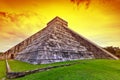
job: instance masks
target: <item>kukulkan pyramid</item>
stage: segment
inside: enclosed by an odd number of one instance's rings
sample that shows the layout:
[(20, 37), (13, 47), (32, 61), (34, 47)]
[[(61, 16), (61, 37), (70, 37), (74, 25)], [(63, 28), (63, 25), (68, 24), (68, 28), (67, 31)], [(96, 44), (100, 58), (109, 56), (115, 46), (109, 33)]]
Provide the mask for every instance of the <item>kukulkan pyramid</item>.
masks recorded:
[(35, 34), (18, 44), (7, 51), (5, 52), (7, 60), (8, 59), (14, 59), (34, 64), (43, 64), (57, 62), (69, 60), (87, 59), (97, 59), (101, 58), (112, 59), (118, 59), (118, 58), (100, 47), (83, 37), (75, 32), (68, 28), (68, 23), (62, 19), (58, 17), (55, 17), (54, 19), (49, 22), (45, 28)]

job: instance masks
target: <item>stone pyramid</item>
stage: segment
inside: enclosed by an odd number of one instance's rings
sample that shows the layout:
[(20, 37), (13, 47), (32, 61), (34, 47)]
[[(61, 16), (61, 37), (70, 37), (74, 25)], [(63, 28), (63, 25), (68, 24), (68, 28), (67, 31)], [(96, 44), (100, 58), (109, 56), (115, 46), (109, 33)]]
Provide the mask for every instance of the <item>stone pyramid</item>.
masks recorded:
[(70, 29), (68, 27), (68, 23), (62, 19), (58, 17), (55, 17), (54, 19), (49, 22), (45, 28), (28, 38), (20, 43), (9, 50), (5, 52), (7, 54), (7, 58), (11, 58), (22, 61), (34, 64), (43, 64), (57, 62), (69, 60), (87, 59), (98, 59), (102, 58), (111, 59), (118, 59), (118, 58), (100, 47), (93, 43), (88, 40), (80, 35), (76, 33)]

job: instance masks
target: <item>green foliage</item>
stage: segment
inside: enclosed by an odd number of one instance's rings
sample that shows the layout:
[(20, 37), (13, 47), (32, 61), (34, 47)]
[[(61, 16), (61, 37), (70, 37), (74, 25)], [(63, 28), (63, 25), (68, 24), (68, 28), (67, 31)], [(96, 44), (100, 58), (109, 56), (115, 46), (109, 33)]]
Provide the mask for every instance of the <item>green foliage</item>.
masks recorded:
[(115, 55), (120, 58), (120, 48), (118, 47), (108, 46), (110, 47), (103, 48), (105, 49), (111, 53)]
[(4, 53), (2, 52), (0, 52), (0, 55)]

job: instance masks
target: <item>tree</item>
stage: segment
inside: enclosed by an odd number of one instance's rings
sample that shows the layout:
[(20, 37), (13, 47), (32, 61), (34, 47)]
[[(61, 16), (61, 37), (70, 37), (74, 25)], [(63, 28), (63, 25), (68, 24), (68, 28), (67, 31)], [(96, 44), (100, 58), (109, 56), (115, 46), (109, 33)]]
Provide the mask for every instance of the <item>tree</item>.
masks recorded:
[(103, 48), (116, 56), (120, 58), (120, 48), (118, 47), (108, 46), (110, 47), (108, 47)]

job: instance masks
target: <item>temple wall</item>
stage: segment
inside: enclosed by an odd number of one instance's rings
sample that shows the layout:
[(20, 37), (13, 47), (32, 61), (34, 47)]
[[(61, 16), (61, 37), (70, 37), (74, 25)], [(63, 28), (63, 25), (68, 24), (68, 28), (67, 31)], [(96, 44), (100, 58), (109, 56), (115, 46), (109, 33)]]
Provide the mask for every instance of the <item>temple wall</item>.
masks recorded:
[(34, 64), (40, 64), (64, 61), (68, 60), (85, 59), (103, 58), (114, 59), (119, 59), (110, 53), (101, 48), (95, 44), (91, 42), (85, 38), (78, 34), (68, 28), (67, 27), (67, 22), (58, 18), (57, 19), (50, 21), (45, 28), (28, 38), (23, 41), (10, 49), (4, 53), (4, 57), (6, 53), (8, 59), (15, 59), (26, 62)]
[[(49, 33), (50, 34), (53, 30), (52, 31), (51, 27), (46, 27), (45, 28), (31, 36), (18, 44), (13, 47), (5, 52), (4, 55), (4, 56), (7, 55), (7, 59), (11, 59), (11, 55), (14, 55), (14, 58), (17, 54), (18, 53), (27, 48), (28, 48), (29, 44), (30, 45), (33, 41), (35, 45), (35, 41), (37, 43), (38, 39), (39, 40), (41, 40), (41, 42), (45, 40), (45, 38), (47, 35), (45, 34)], [(45, 29), (47, 28), (47, 32)], [(39, 41), (39, 42), (40, 42), (40, 41)]]
[(85, 46), (88, 50), (93, 52), (95, 57), (96, 58), (102, 59), (101, 58), (107, 59), (105, 58), (112, 59), (120, 59), (118, 58), (107, 51), (103, 49), (97, 45), (85, 38), (73, 31), (68, 28), (63, 27), (68, 31), (66, 32), (68, 32), (72, 34), (72, 36), (73, 36), (77, 39), (75, 40), (81, 43), (81, 45)]

